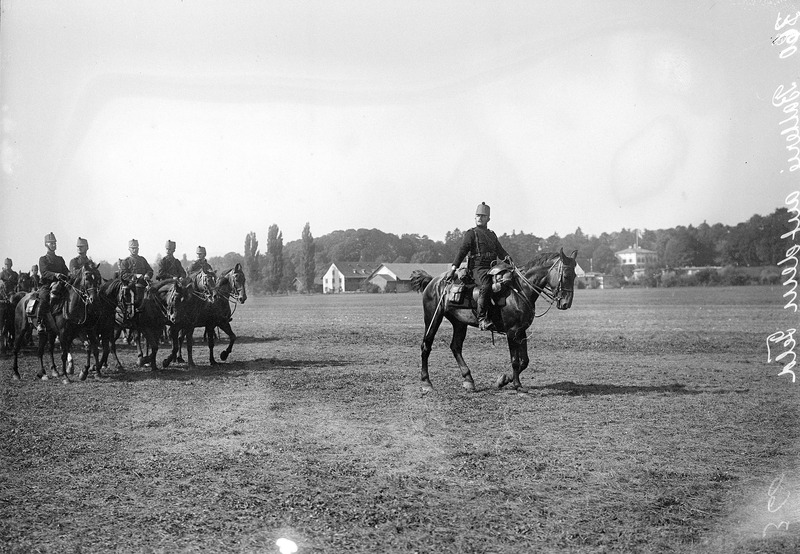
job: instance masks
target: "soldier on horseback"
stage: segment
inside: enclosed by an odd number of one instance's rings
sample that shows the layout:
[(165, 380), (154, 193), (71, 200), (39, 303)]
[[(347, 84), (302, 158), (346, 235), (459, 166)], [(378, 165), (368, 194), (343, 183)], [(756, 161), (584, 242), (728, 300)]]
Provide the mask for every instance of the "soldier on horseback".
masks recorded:
[(489, 272), (494, 262), (499, 259), (506, 259), (511, 263), (510, 257), (499, 241), (495, 233), (487, 228), (490, 217), (490, 207), (482, 202), (476, 209), (475, 221), (477, 226), (464, 232), (462, 244), (447, 275), (447, 280), (452, 280), (457, 268), (468, 254), (468, 267), (479, 290), (477, 301), (477, 314), (480, 330), (494, 330), (493, 322), (487, 317), (489, 296), (491, 289), (491, 276)]
[(69, 265), (70, 275), (74, 277), (86, 263), (90, 261), (90, 259), (86, 254), (89, 246), (87, 239), (78, 237), (77, 242), (78, 255), (70, 261)]
[(189, 269), (189, 275), (192, 276), (202, 270), (213, 273), (213, 269), (212, 268), (206, 259), (206, 249), (202, 246), (198, 246), (196, 250), (196, 254), (198, 257), (191, 265)]
[(146, 259), (138, 254), (139, 250), (139, 244), (137, 239), (131, 239), (128, 244), (130, 256), (119, 263), (119, 277), (125, 282), (130, 283), (135, 280), (138, 276), (142, 276), (149, 280), (153, 275), (153, 271)]
[(39, 269), (38, 265), (35, 264), (31, 266), (30, 275), (32, 281), (33, 289), (38, 290), (40, 286), (40, 280)]
[(4, 262), (4, 267), (0, 273), (0, 281), (4, 281), (6, 291), (13, 293), (17, 287), (19, 275), (12, 268), (13, 263), (10, 258), (6, 258)]
[(157, 280), (163, 280), (173, 278), (182, 278), (186, 277), (186, 272), (179, 260), (174, 257), (174, 253), (176, 248), (176, 243), (171, 240), (167, 240), (165, 247), (166, 249), (166, 255), (160, 260), (156, 277)]
[(39, 267), (41, 271), (40, 287), (38, 291), (37, 328), (37, 332), (41, 334), (45, 332), (44, 319), (50, 308), (50, 300), (51, 294), (55, 297), (58, 293), (60, 283), (68, 280), (69, 270), (63, 258), (56, 254), (57, 243), (55, 235), (51, 232), (46, 235), (44, 241), (47, 249), (47, 253), (39, 259)]

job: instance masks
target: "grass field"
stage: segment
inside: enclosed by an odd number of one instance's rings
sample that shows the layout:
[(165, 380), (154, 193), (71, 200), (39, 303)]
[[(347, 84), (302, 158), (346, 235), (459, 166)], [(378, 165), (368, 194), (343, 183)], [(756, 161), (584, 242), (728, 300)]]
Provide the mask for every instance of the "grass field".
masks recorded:
[[(509, 368), (504, 338), (470, 330), (464, 350), (479, 392), (466, 393), (449, 350), (450, 325), (441, 326), (430, 361), (434, 392), (423, 395), (419, 386), (419, 345), (423, 329), (419, 294), (251, 298), (235, 312), (233, 326), (239, 337), (229, 361), (210, 369), (204, 346), (195, 349), (196, 370), (180, 365), (156, 372), (134, 366), (134, 349), (119, 346), (127, 372), (109, 371), (105, 380), (70, 383), (35, 381), (37, 361), (29, 352), (21, 364), (22, 382), (10, 381), (10, 357), (3, 358), (0, 481), (0, 551), (8, 552), (277, 552), (276, 538), (295, 540), (301, 552), (794, 552), (800, 550), (800, 384), (780, 375), (782, 364), (767, 364), (767, 336), (796, 324), (796, 314), (784, 309), (783, 287), (761, 287), (578, 291), (570, 311), (551, 311), (531, 327), (531, 364), (521, 377), (529, 395), (493, 389), (496, 376)], [(787, 348), (773, 344), (773, 358)]]

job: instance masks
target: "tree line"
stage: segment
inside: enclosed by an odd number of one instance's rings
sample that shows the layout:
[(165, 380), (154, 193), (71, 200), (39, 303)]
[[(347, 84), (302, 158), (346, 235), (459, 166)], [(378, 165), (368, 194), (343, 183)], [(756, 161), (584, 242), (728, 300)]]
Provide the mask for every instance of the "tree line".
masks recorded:
[[(748, 220), (733, 226), (706, 223), (655, 230), (622, 229), (597, 236), (585, 234), (580, 227), (563, 237), (556, 233), (543, 237), (517, 230), (499, 236), (500, 241), (518, 265), (526, 265), (539, 251), (578, 250), (578, 262), (585, 271), (624, 275), (615, 253), (638, 243), (639, 247), (657, 252), (658, 263), (652, 269), (668, 269), (692, 266), (735, 266), (739, 267), (776, 266), (786, 255), (786, 244), (780, 237), (792, 228), (789, 210), (781, 206), (768, 216), (754, 215)], [(243, 253), (235, 252), (208, 258), (213, 268), (228, 269), (241, 262), (245, 269), (249, 290), (255, 293), (273, 293), (290, 290), (313, 291), (315, 279), (325, 272), (333, 261), (373, 263), (452, 263), (465, 232), (457, 228), (446, 233), (443, 241), (436, 241), (426, 235), (410, 234), (397, 235), (374, 229), (341, 229), (314, 239), (309, 224), (305, 223), (300, 239), (284, 244), (282, 232), (275, 223), (268, 228), (265, 249), (261, 245), (255, 232), (247, 233), (243, 245)], [(184, 254), (182, 262), (186, 268), (189, 264)]]

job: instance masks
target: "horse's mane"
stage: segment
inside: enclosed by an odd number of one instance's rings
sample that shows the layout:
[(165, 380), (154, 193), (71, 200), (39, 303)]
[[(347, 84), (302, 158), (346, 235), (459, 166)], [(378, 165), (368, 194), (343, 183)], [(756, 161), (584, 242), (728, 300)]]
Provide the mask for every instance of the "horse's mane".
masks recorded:
[(525, 266), (529, 269), (542, 266), (549, 264), (553, 262), (560, 257), (560, 252), (540, 252)]
[(119, 290), (123, 284), (122, 280), (118, 278), (115, 278), (110, 280), (103, 282), (100, 288), (101, 291), (109, 296), (116, 296), (119, 292)]

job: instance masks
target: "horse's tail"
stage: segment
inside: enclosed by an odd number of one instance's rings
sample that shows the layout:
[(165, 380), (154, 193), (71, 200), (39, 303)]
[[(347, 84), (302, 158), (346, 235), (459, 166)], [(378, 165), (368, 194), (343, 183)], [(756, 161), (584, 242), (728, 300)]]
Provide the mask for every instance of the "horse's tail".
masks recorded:
[(433, 277), (425, 271), (420, 269), (415, 269), (411, 274), (410, 279), (412, 291), (422, 292), (428, 284), (432, 281)]

